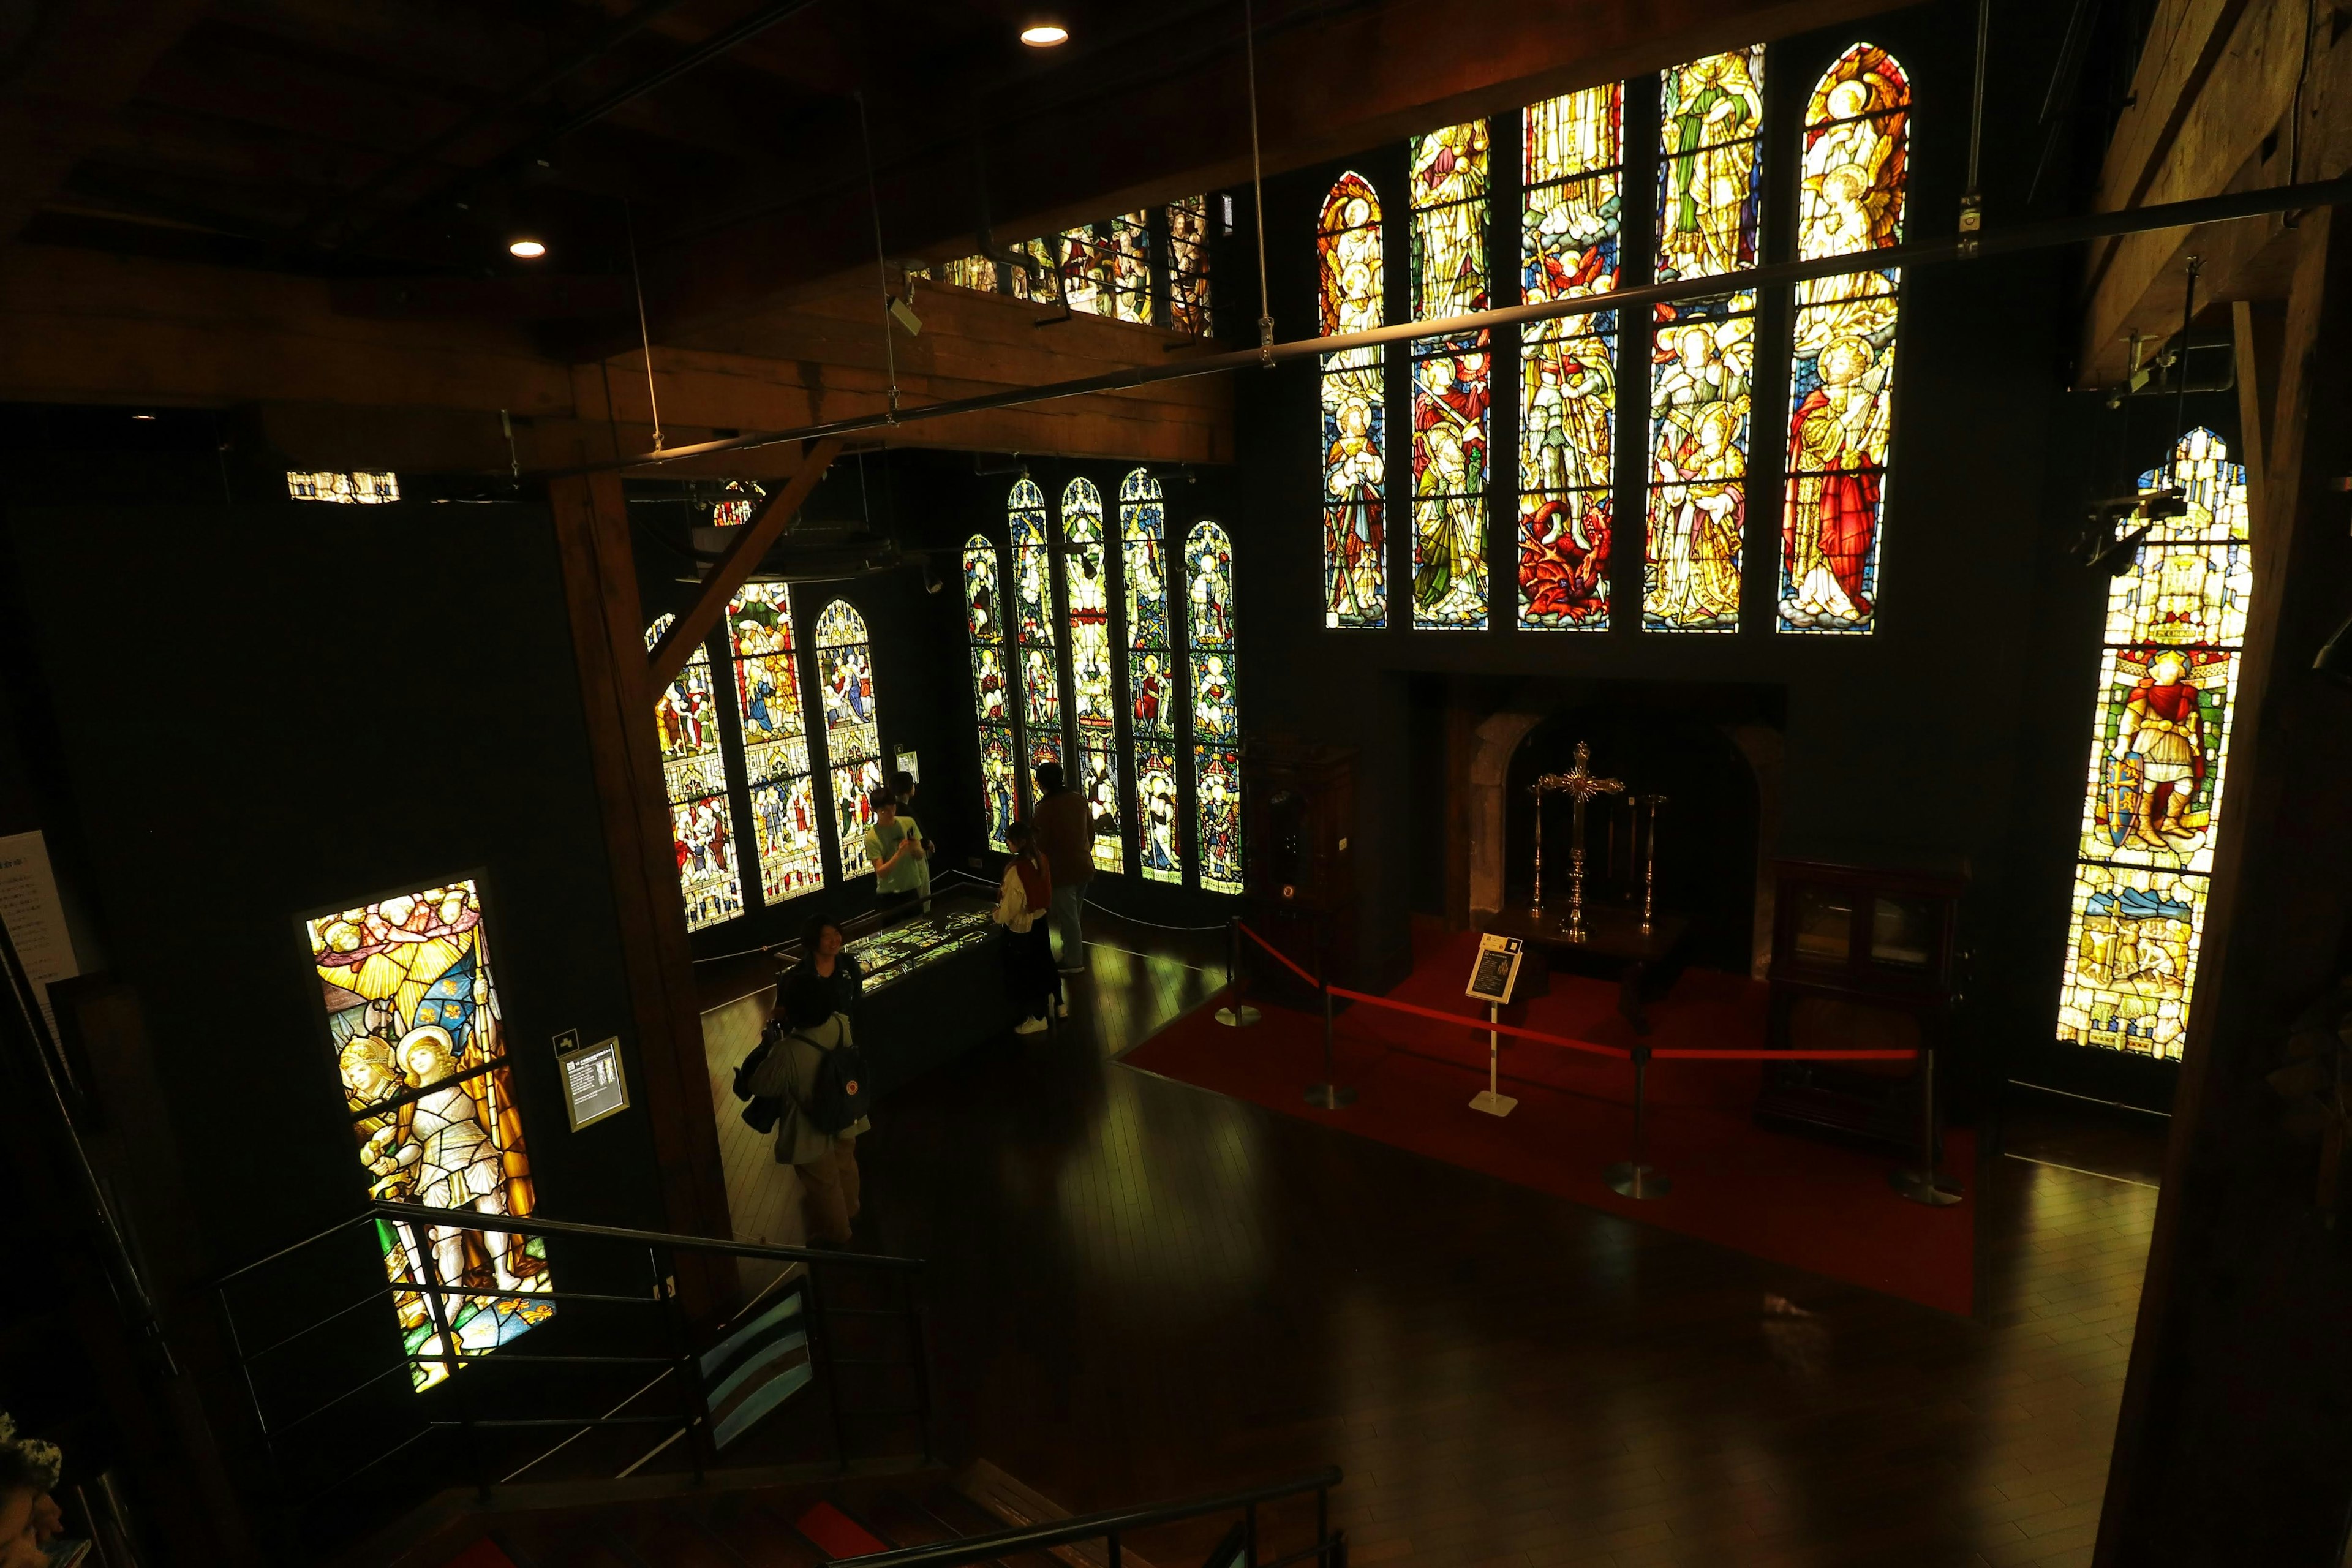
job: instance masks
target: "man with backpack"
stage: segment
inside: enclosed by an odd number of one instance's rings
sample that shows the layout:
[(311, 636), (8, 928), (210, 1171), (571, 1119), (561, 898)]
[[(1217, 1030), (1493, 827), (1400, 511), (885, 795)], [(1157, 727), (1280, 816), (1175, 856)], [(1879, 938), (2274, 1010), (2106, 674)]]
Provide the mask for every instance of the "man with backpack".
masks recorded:
[(780, 984), (776, 1019), (736, 1073), (735, 1093), (750, 1101), (742, 1115), (756, 1131), (775, 1127), (774, 1160), (793, 1166), (801, 1178), (810, 1244), (846, 1245), (859, 1205), (860, 1180), (854, 1141), (870, 1128), (866, 1112), (871, 1099), (847, 1015), (836, 1011), (832, 987), (806, 963), (789, 973)]

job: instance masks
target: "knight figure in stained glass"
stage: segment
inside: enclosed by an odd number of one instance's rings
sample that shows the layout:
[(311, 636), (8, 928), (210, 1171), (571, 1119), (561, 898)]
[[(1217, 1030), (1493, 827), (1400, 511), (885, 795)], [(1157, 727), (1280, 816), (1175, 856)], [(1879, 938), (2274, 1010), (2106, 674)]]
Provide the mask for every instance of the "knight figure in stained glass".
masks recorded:
[[(656, 720), (679, 878), (688, 931), (698, 930), (741, 915), (744, 906), (736, 847), (736, 826), (728, 786), (709, 648), (698, 647), (656, 702)], [(646, 638), (649, 652), (676, 618), (666, 613), (648, 628)]]
[(1138, 468), (1127, 476), (1120, 488), (1121, 563), (1128, 635), (1128, 725), (1129, 770), (1136, 782), (1138, 814), (1136, 846), (1140, 874), (1150, 880), (1181, 884), (1183, 871), (1175, 807), (1175, 776), (1171, 747), (1176, 732), (1174, 658), (1171, 643), (1164, 507), (1160, 486), (1145, 469)]
[(763, 902), (772, 905), (824, 887), (822, 844), (809, 751), (789, 587), (782, 583), (751, 583), (735, 595), (729, 606), (728, 620)]
[(1759, 142), (1762, 121), (1763, 45), (1704, 58), (1663, 72), (1655, 276), (1661, 281), (1717, 277), (1754, 265), (1758, 252), (1760, 194)]
[(2140, 476), (2142, 492), (2179, 491), (2186, 515), (2155, 520), (2125, 574), (2111, 581), (2057, 1033), (2065, 1041), (2178, 1059), (2190, 1015), (2252, 576), (2244, 473), (2215, 432), (2199, 427), (2179, 438), (2165, 465)]
[[(1328, 352), (1321, 357), (1319, 387), (1326, 626), (1344, 628), (1375, 628), (1386, 626), (1385, 497), (1386, 432), (1383, 350), (1377, 346)], [(1352, 172), (1341, 175), (1324, 198), (1318, 236), (1319, 319), (1324, 336), (1370, 330), (1384, 321), (1383, 248), (1380, 202), (1369, 182)]]
[(862, 616), (844, 600), (835, 599), (820, 611), (816, 631), (817, 671), (825, 723), (825, 752), (830, 770), (835, 847), (844, 878), (859, 876), (872, 869), (864, 847), (865, 831), (875, 817), (870, 796), (885, 784), (869, 637)]
[(1644, 628), (1729, 633), (1738, 626), (1742, 535), (1746, 516), (1746, 473), (1753, 367), (1754, 294), (1745, 293), (1654, 306), (1647, 549), (1644, 561)]
[(1002, 852), (1010, 849), (1003, 833), (1012, 821), (1018, 791), (1014, 776), (1013, 710), (1007, 682), (997, 548), (990, 540), (976, 532), (966, 541), (962, 554), (963, 587), (982, 776), (983, 816), (989, 846)]
[[(1610, 552), (1612, 535), (1617, 312), (1609, 312), (1523, 328), (1519, 384), (1518, 626), (1530, 630), (1606, 629), (1610, 624)], [(1609, 83), (1528, 106), (1523, 119), (1522, 300), (1528, 302), (1612, 292), (1618, 286), (1622, 152), (1622, 86)]]
[(1091, 798), (1097, 825), (1091, 855), (1097, 870), (1124, 870), (1118, 806), (1118, 716), (1114, 692), (1114, 658), (1102, 505), (1098, 490), (1088, 479), (1072, 479), (1062, 496), (1064, 589), (1067, 606), (1074, 723), (1079, 760), (1078, 787)]
[(1186, 535), (1184, 556), (1191, 654), (1191, 713), (1193, 741), (1194, 845), (1200, 888), (1208, 891), (1236, 894), (1244, 892), (1239, 773), (1240, 733), (1237, 716), (1237, 634), (1233, 605), (1234, 565), (1231, 540), (1216, 522), (1202, 519)]
[[(503, 1023), (488, 952), (479, 888), (467, 878), (310, 918), (303, 925), (320, 992), (329, 1037), (373, 1199), (510, 1218), (527, 1216), (534, 1208), (530, 1167), (506, 1059)], [(376, 1227), (414, 1387), (421, 1391), (446, 1379), (459, 1357), (488, 1353), (554, 1314), (553, 1302), (532, 1300), (553, 1289), (541, 1237), (381, 1219)], [(423, 1288), (435, 1280), (455, 1291), (435, 1304)]]

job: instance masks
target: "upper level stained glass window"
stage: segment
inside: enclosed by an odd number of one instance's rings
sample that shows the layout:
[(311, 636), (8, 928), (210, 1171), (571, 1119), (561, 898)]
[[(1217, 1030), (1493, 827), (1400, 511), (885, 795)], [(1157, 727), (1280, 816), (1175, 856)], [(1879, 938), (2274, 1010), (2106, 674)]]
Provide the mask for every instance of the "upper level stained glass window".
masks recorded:
[(1129, 641), (1128, 669), (1129, 756), (1139, 814), (1136, 840), (1142, 877), (1154, 881), (1181, 883), (1183, 864), (1176, 754), (1178, 680), (1171, 636), (1169, 580), (1164, 506), (1160, 484), (1140, 468), (1125, 477), (1120, 489), (1121, 559)]
[[(1321, 358), (1319, 388), (1326, 626), (1373, 629), (1386, 626), (1385, 495), (1386, 435), (1382, 348), (1372, 346), (1328, 352)], [(1384, 322), (1383, 246), (1380, 201), (1369, 182), (1353, 172), (1341, 175), (1325, 197), (1318, 232), (1319, 327), (1325, 336), (1370, 330)]]
[(1022, 725), (1029, 752), (1023, 763), (1034, 773), (1035, 763), (1063, 760), (1061, 702), (1052, 576), (1051, 542), (1045, 494), (1034, 481), (1024, 477), (1013, 485), (1007, 502), (1014, 589), (1015, 626), (1022, 696)]
[[(1482, 629), (1488, 623), (1485, 504), (1491, 394), (1489, 335), (1481, 331), (1415, 342), (1412, 356), (1413, 589), (1414, 626), (1430, 629)], [(1414, 320), (1438, 320), (1482, 310), (1490, 302), (1486, 250), (1488, 127), (1476, 120), (1410, 139), (1411, 272)]]
[[(1617, 312), (1610, 311), (1528, 326), (1521, 338), (1519, 450), (1518, 625), (1524, 629), (1606, 629), (1610, 624), (1610, 549), (1613, 531), (1614, 434)], [(1612, 83), (1546, 100), (1524, 110), (1521, 300), (1529, 302), (1609, 293), (1618, 287), (1622, 195), (1622, 85)]]
[(1661, 129), (1656, 230), (1655, 277), (1661, 281), (1714, 277), (1754, 266), (1758, 253), (1760, 208), (1759, 150), (1763, 114), (1764, 46), (1759, 45), (1701, 58), (1662, 72)]
[(965, 613), (970, 643), (975, 717), (979, 726), (984, 823), (989, 847), (1001, 852), (1010, 850), (1005, 832), (1018, 815), (1018, 793), (1013, 741), (1015, 710), (1010, 698), (1004, 662), (1004, 640), (997, 548), (991, 541), (977, 532), (966, 541), (962, 559)]

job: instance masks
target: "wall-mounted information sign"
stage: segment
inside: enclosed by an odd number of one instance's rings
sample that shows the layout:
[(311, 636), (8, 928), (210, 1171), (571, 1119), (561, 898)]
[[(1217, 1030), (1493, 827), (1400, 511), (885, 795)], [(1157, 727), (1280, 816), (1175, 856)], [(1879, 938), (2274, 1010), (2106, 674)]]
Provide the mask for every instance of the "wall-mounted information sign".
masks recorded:
[(576, 1131), (628, 1108), (629, 1101), (616, 1036), (581, 1048), (557, 1052), (572, 1131)]

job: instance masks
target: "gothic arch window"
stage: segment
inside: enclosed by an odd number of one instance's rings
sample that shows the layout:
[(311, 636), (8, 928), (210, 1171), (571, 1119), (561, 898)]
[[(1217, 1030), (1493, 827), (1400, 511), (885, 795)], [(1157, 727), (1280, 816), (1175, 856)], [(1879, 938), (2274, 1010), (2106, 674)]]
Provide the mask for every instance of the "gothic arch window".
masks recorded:
[(1238, 661), (1233, 599), (1234, 576), (1231, 542), (1216, 522), (1203, 519), (1192, 529), (1185, 541), (1184, 565), (1189, 616), (1191, 700), (1199, 886), (1206, 891), (1238, 895), (1244, 891), (1237, 693)]
[[(1606, 630), (1610, 624), (1610, 549), (1613, 522), (1617, 313), (1612, 311), (1530, 325), (1521, 342), (1517, 625), (1527, 630)], [(1609, 84), (1548, 100), (1523, 111), (1522, 300), (1531, 302), (1612, 292), (1619, 286), (1623, 150), (1622, 84)]]
[(1009, 851), (1006, 831), (1019, 814), (1015, 753), (1014, 715), (1006, 678), (997, 547), (977, 532), (967, 540), (962, 555), (965, 615), (969, 635), (975, 717), (978, 726), (983, 813), (988, 846), (999, 851)]
[(821, 610), (816, 626), (817, 674), (825, 723), (825, 752), (830, 770), (836, 847), (844, 879), (859, 876), (872, 869), (864, 847), (865, 830), (874, 818), (870, 795), (884, 784), (869, 637), (863, 618), (846, 601), (835, 599)]
[(2164, 466), (2141, 476), (2141, 490), (2179, 489), (2187, 504), (2186, 515), (2156, 521), (2126, 574), (2111, 582), (2057, 1026), (2060, 1039), (2173, 1060), (2180, 1057), (2193, 995), (2252, 581), (2245, 471), (2213, 431), (2200, 427), (2179, 437)]
[(782, 583), (752, 583), (735, 595), (729, 605), (728, 623), (762, 903), (772, 906), (824, 887), (824, 874), (789, 586)]
[[(1319, 388), (1326, 626), (1344, 628), (1380, 628), (1387, 624), (1385, 489), (1386, 437), (1383, 349), (1377, 345), (1328, 352), (1321, 357)], [(1383, 323), (1383, 246), (1380, 201), (1369, 181), (1352, 172), (1342, 174), (1324, 198), (1318, 232), (1319, 326), (1325, 336), (1369, 330)]]
[(1153, 881), (1181, 884), (1183, 863), (1176, 755), (1178, 681), (1172, 648), (1164, 506), (1160, 484), (1139, 468), (1125, 477), (1120, 488), (1120, 534), (1124, 605), (1128, 633), (1129, 755), (1135, 784), (1138, 818), (1136, 846), (1141, 877)]
[(1022, 697), (1022, 732), (1027, 751), (1021, 763), (1029, 774), (1043, 762), (1063, 762), (1061, 703), (1052, 583), (1051, 544), (1045, 496), (1035, 482), (1024, 477), (1013, 485), (1008, 500), (1008, 525), (1012, 547), (1017, 619), (1016, 636)]
[[(736, 858), (734, 816), (728, 786), (708, 647), (698, 647), (657, 701), (656, 716), (663, 762), (666, 794), (671, 809), (674, 845), (688, 931), (698, 930), (740, 916), (745, 908)], [(676, 618), (666, 613), (646, 629), (646, 641), (649, 652)]]
[[(1755, 292), (1738, 290), (1653, 307), (1649, 487), (1643, 578), (1643, 626), (1650, 630), (1728, 633), (1738, 627), (1754, 354)], [(1690, 62), (1663, 72), (1654, 275), (1661, 281), (1711, 278), (1754, 265), (1759, 247), (1764, 47), (1759, 45)]]
[(1068, 623), (1074, 725), (1077, 750), (1077, 775), (1069, 781), (1087, 800), (1097, 824), (1091, 856), (1097, 870), (1123, 871), (1122, 837), (1118, 826), (1120, 791), (1110, 610), (1110, 581), (1106, 555), (1103, 511), (1099, 492), (1090, 480), (1076, 477), (1066, 485), (1060, 501), (1064, 539), (1063, 574)]
[[(1781, 632), (1867, 635), (1874, 626), (1883, 510), (1886, 487), (1901, 279), (1899, 269), (1883, 268), (1806, 280), (1795, 284), (1787, 468), (1777, 621)], [(1801, 259), (1867, 255), (1902, 242), (1906, 190), (1910, 96), (1906, 71), (1885, 49), (1862, 42), (1846, 50), (1818, 80), (1808, 102), (1801, 158), (1797, 249)]]
[[(1416, 342), (1412, 349), (1413, 518), (1412, 625), (1423, 629), (1484, 629), (1488, 623), (1485, 492), (1487, 479), (1492, 370), (1489, 334), (1482, 331)], [(1489, 132), (1481, 119), (1410, 138), (1411, 291), (1414, 321), (1440, 320), (1486, 309), (1490, 298), (1486, 248)]]

